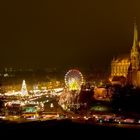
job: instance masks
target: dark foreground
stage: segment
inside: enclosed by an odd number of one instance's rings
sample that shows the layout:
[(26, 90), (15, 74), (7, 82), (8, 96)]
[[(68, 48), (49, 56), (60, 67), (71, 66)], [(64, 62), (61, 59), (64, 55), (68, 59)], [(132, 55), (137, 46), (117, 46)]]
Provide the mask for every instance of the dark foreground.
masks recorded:
[(55, 137), (59, 138), (70, 137), (68, 138), (76, 137), (78, 136), (79, 138), (84, 136), (85, 137), (95, 137), (95, 136), (99, 138), (100, 137), (109, 138), (127, 136), (125, 137), (132, 136), (133, 139), (133, 136), (140, 136), (140, 129), (138, 128), (122, 128), (106, 126), (101, 126), (93, 124), (79, 123), (73, 122), (70, 120), (52, 120), (48, 121), (31, 122), (25, 123), (14, 123), (8, 122), (1, 122), (0, 127), (0, 131), (2, 135), (7, 136), (10, 134), (10, 136), (18, 137), (16, 136), (20, 135), (20, 137), (28, 136), (28, 135), (32, 137), (32, 138), (37, 136), (42, 137)]

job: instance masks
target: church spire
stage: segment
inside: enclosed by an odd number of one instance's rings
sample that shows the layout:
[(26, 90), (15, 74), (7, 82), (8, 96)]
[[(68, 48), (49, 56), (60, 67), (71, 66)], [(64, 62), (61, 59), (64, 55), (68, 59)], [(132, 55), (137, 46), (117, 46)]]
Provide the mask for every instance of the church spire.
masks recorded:
[(135, 19), (134, 26), (134, 34), (133, 45), (131, 51), (131, 58), (132, 70), (137, 70), (139, 68), (140, 64), (140, 60), (139, 47), (138, 49), (139, 45), (138, 36), (138, 32), (136, 22), (136, 21)]
[(137, 46), (138, 48), (138, 43), (139, 45), (138, 40), (138, 31), (136, 21), (135, 19), (134, 26), (134, 34), (133, 43), (133, 47), (131, 48), (136, 49)]

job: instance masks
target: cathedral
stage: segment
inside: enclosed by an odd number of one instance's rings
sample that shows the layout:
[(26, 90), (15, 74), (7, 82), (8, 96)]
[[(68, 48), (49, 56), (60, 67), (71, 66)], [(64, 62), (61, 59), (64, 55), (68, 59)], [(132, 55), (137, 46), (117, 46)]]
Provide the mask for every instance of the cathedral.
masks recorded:
[(135, 86), (140, 87), (140, 44), (138, 38), (138, 31), (136, 23), (134, 23), (134, 33), (133, 44), (131, 49), (130, 54), (119, 57), (112, 60), (111, 65), (111, 81), (116, 81), (122, 78), (125, 78), (125, 84), (130, 84)]

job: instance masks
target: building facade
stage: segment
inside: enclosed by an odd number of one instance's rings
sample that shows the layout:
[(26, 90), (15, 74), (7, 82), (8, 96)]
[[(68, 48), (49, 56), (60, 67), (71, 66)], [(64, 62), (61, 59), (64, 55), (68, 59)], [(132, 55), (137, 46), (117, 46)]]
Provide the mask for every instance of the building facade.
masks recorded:
[(113, 59), (111, 65), (111, 77), (118, 76), (122, 76), (127, 77), (128, 71), (128, 69), (130, 65), (130, 60), (127, 58), (119, 58), (117, 59)]

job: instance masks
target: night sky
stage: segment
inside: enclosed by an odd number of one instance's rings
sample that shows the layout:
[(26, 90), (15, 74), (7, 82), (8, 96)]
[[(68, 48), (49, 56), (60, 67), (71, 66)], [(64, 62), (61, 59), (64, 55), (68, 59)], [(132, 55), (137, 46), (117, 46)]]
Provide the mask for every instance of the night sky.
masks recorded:
[(135, 16), (139, 28), (140, 30), (140, 1), (138, 0), (79, 0), (23, 0), (9, 0), (7, 1), (0, 2), (0, 67), (31, 67), (37, 68), (52, 67), (65, 67), (69, 66), (76, 67), (74, 66), (84, 67), (107, 68), (110, 64), (111, 59), (115, 56), (119, 54), (128, 53), (131, 49), (133, 37), (133, 25)]

